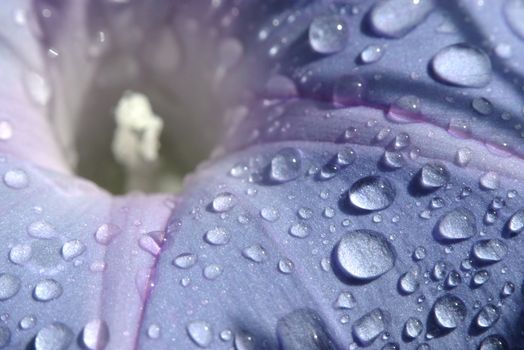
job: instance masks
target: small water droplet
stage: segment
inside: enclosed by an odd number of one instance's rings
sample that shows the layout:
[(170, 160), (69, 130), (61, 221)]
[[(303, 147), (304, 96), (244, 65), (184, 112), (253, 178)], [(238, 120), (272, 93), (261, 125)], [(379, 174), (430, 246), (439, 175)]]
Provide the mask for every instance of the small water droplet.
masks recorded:
[(19, 323), (19, 328), (22, 330), (28, 330), (32, 328), (36, 325), (37, 320), (35, 316), (33, 315), (29, 315), (22, 318)]
[(496, 306), (491, 304), (487, 304), (481, 309), (476, 318), (476, 326), (480, 328), (485, 328), (483, 329), (491, 328), (498, 320), (500, 316), (500, 311)]
[(311, 23), (309, 30), (309, 42), (312, 49), (317, 52), (323, 54), (330, 54), (338, 52), (344, 49), (347, 43), (349, 35), (348, 27), (345, 19), (341, 16), (333, 15), (335, 16), (324, 16), (315, 18)]
[(27, 71), (24, 75), (23, 79), (24, 85), (29, 96), (32, 101), (40, 106), (46, 106), (50, 100), (52, 92), (49, 84), (46, 79), (39, 74), (31, 71)]
[(97, 230), (95, 233), (95, 240), (99, 243), (103, 245), (109, 245), (113, 240), (113, 239), (121, 233), (121, 229), (117, 225), (111, 224), (102, 224)]
[(428, 190), (432, 190), (440, 188), (446, 185), (449, 181), (450, 176), (448, 170), (443, 164), (439, 163), (427, 163), (421, 168), (419, 176), (419, 185), (424, 189)]
[(385, 37), (394, 38), (400, 38), (404, 36), (424, 21), (434, 8), (433, 2), (428, 0), (385, 0), (377, 3), (371, 10), (369, 14), (369, 20), (371, 28), (375, 34)]
[(231, 238), (231, 234), (225, 228), (221, 227), (217, 227), (210, 230), (205, 234), (205, 241), (213, 245), (223, 245), (228, 244)]
[(27, 227), (27, 231), (29, 235), (35, 238), (42, 239), (50, 239), (56, 236), (56, 232), (53, 226), (47, 222), (42, 220), (38, 221), (36, 221), (32, 223)]
[(383, 47), (378, 45), (368, 45), (360, 54), (360, 61), (365, 64), (369, 64), (374, 63), (380, 60), (384, 55), (385, 51)]
[(17, 294), (21, 287), (21, 283), (20, 279), (16, 276), (11, 274), (6, 273), (2, 273), (0, 276), (0, 301), (4, 301), (9, 299), (13, 297)]
[(79, 256), (86, 250), (86, 246), (79, 240), (71, 240), (66, 242), (65, 242), (62, 247), (61, 252), (62, 256), (65, 261), (70, 261)]
[(148, 327), (147, 332), (147, 336), (151, 339), (157, 339), (160, 337), (161, 333), (161, 327), (157, 324), (152, 324)]
[(467, 314), (467, 310), (466, 306), (462, 300), (456, 296), (452, 294), (447, 294), (437, 299), (433, 306), (433, 315), (436, 322), (438, 326), (445, 329), (452, 330), (458, 327), (465, 319)]
[(268, 259), (268, 256), (266, 251), (261, 245), (257, 244), (250, 246), (242, 250), (242, 255), (246, 258), (252, 261), (257, 263), (261, 263)]
[(294, 268), (294, 264), (290, 259), (286, 258), (282, 258), (284, 259), (280, 259), (278, 263), (278, 269), (281, 273), (285, 274), (289, 274), (293, 272), (295, 267)]
[(500, 180), (498, 174), (492, 171), (489, 171), (481, 176), (480, 181), (480, 187), (486, 190), (495, 190), (499, 188), (500, 184)]
[(407, 272), (400, 276), (398, 284), (400, 289), (402, 293), (407, 295), (413, 293), (418, 290), (419, 286), (419, 271), (417, 267), (414, 267)]
[(20, 169), (14, 169), (7, 171), (4, 175), (3, 180), (6, 185), (7, 186), (14, 189), (21, 189), (26, 188), (29, 184), (29, 178), (27, 174), (24, 170)]
[(271, 207), (268, 207), (261, 209), (260, 213), (261, 217), (267, 221), (272, 222), (274, 222), (278, 220), (280, 216), (279, 211), (275, 208)]
[(436, 78), (440, 81), (449, 84), (464, 87), (484, 87), (490, 82), (492, 71), (490, 59), (482, 50), (465, 43), (461, 43), (448, 46), (440, 50), (433, 58), (431, 62), (431, 68)]
[(354, 322), (352, 330), (354, 339), (359, 345), (364, 346), (368, 346), (372, 344), (379, 336), (379, 335), (385, 331), (386, 324), (385, 316), (382, 310), (377, 308), (364, 315), (360, 318)]
[(486, 98), (482, 97), (477, 97), (472, 100), (472, 108), (478, 113), (483, 116), (490, 115), (493, 111), (493, 106), (491, 102), (491, 101)]
[(223, 269), (220, 265), (216, 264), (213, 264), (206, 266), (203, 271), (203, 276), (209, 280), (214, 280), (219, 277), (222, 273)]
[(353, 309), (357, 304), (355, 299), (352, 293), (348, 291), (342, 291), (338, 296), (334, 303), (334, 308), (339, 309)]
[(489, 280), (490, 276), (489, 272), (486, 270), (479, 270), (473, 274), (472, 281), (473, 285), (476, 287), (482, 286), (484, 284)]
[(296, 223), (291, 226), (289, 230), (290, 235), (294, 236), (292, 237), (303, 238), (309, 236), (311, 230), (310, 226), (304, 223)]
[(32, 249), (30, 245), (26, 244), (18, 244), (14, 246), (10, 249), (9, 256), (9, 260), (13, 263), (19, 265), (23, 265), (31, 259), (32, 255)]
[(515, 291), (515, 284), (509, 281), (505, 282), (501, 290), (500, 294), (502, 298), (506, 298), (512, 295)]
[(213, 200), (212, 203), (212, 207), (215, 212), (226, 212), (232, 209), (236, 204), (236, 198), (233, 194), (228, 192), (218, 194)]

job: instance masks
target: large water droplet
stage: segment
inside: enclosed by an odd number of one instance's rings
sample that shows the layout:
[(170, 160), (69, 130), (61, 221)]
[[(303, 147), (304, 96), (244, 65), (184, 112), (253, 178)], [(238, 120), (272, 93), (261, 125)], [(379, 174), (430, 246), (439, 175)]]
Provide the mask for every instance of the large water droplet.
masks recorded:
[(15, 189), (22, 189), (27, 187), (29, 183), (29, 179), (27, 174), (24, 170), (20, 169), (13, 169), (15, 170), (10, 170), (5, 173), (3, 179), (4, 183), (9, 187)]
[(433, 306), (433, 315), (436, 322), (438, 326), (445, 329), (452, 330), (458, 327), (460, 323), (462, 323), (466, 317), (467, 311), (466, 306), (462, 300), (454, 295), (450, 294), (447, 294), (437, 299)]
[(371, 345), (380, 334), (385, 331), (386, 324), (385, 316), (381, 309), (377, 308), (366, 314), (354, 322), (352, 330), (354, 339), (358, 344), (362, 346), (366, 346)]
[(429, 0), (384, 0), (377, 3), (372, 9), (369, 15), (370, 26), (375, 34), (386, 37), (395, 38), (399, 38), (404, 36), (411, 31), (418, 25), (423, 22), (433, 9), (433, 2)]
[(26, 244), (18, 244), (14, 246), (10, 249), (9, 255), (9, 259), (12, 263), (20, 265), (24, 264), (30, 260), (32, 255), (32, 249), (30, 245)]
[(198, 346), (204, 348), (209, 347), (213, 339), (213, 332), (210, 324), (204, 321), (193, 321), (187, 325), (187, 332), (192, 341)]
[(8, 300), (17, 294), (20, 289), (21, 285), (21, 281), (17, 276), (10, 274), (5, 273), (0, 275), (0, 301)]
[(322, 54), (329, 54), (338, 52), (344, 49), (347, 43), (349, 35), (347, 23), (343, 17), (334, 15), (336, 16), (328, 16), (318, 17), (313, 20), (309, 28), (309, 42), (313, 50)]
[(387, 240), (381, 233), (369, 230), (358, 230), (352, 231), (344, 235), (335, 248), (335, 255), (337, 263), (345, 274), (351, 278), (362, 280), (372, 280), (377, 278), (387, 272), (394, 266), (395, 260), (395, 253), (393, 248)]
[(352, 205), (360, 209), (370, 211), (381, 210), (390, 206), (393, 202), (396, 196), (396, 192), (391, 182), (386, 178), (379, 176), (369, 176), (360, 179), (353, 184), (349, 191), (349, 200)]
[(91, 350), (104, 349), (107, 344), (109, 340), (109, 329), (105, 321), (99, 319), (95, 319), (87, 323), (84, 328), (82, 332), (82, 341), (84, 346)]
[(79, 256), (86, 250), (86, 246), (79, 240), (72, 240), (65, 242), (64, 245), (63, 244), (61, 251), (63, 259), (67, 261), (70, 261)]
[(74, 338), (73, 332), (65, 325), (63, 323), (55, 322), (41, 329), (37, 334), (34, 342), (35, 350), (64, 350), (68, 349)]
[(291, 226), (289, 230), (290, 235), (291, 235), (298, 238), (303, 238), (307, 237), (310, 233), (311, 229), (310, 226), (304, 223), (296, 223)]
[(285, 148), (281, 150), (272, 158), (270, 166), (269, 175), (271, 180), (277, 183), (281, 183), (290, 181), (296, 178), (301, 175), (302, 169), (302, 154), (298, 149), (294, 148)]
[(506, 21), (513, 32), (522, 39), (524, 39), (524, 20), (523, 22), (524, 14), (524, 0), (506, 0), (504, 7), (504, 12)]
[(444, 164), (438, 163), (429, 163), (424, 165), (420, 171), (419, 178), (419, 183), (421, 187), (428, 190), (432, 190), (437, 189), (442, 187), (448, 183), (450, 177), (449, 172)]
[(443, 215), (438, 222), (436, 232), (439, 239), (452, 242), (464, 240), (473, 237), (476, 233), (476, 222), (474, 214), (469, 210), (465, 208), (457, 208)]
[(47, 279), (37, 283), (33, 291), (33, 296), (37, 301), (46, 302), (56, 299), (60, 297), (63, 291), (62, 287), (59, 282), (52, 279)]
[(330, 336), (327, 332), (327, 328), (324, 322), (316, 312), (308, 309), (301, 309), (286, 315), (279, 320), (277, 324), (277, 333), (280, 349), (291, 350), (335, 350), (335, 346)]
[(208, 231), (205, 235), (205, 240), (209, 243), (213, 245), (226, 245), (224, 244), (230, 243), (229, 242), (231, 238), (231, 234), (224, 228), (220, 227), (216, 227)]
[(472, 252), (475, 258), (485, 263), (492, 263), (501, 261), (507, 253), (507, 247), (503, 241), (496, 239), (490, 239), (488, 240), (481, 240), (477, 242), (473, 245)]
[(438, 80), (448, 84), (464, 87), (484, 87), (490, 82), (492, 71), (490, 59), (483, 51), (468, 44), (462, 43), (448, 46), (440, 50), (433, 58), (431, 62), (431, 68), (435, 76)]

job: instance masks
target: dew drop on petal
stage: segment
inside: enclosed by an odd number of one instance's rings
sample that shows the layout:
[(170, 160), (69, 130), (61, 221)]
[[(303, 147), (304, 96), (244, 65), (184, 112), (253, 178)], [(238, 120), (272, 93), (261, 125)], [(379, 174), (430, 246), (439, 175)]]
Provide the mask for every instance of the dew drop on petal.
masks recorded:
[(456, 296), (452, 294), (447, 294), (437, 299), (433, 306), (433, 315), (436, 322), (439, 327), (450, 330), (457, 328), (464, 320), (467, 314), (467, 310), (466, 306), (462, 300)]
[(233, 194), (228, 192), (218, 194), (213, 200), (212, 203), (212, 207), (215, 212), (226, 212), (232, 209), (236, 204), (236, 198)]
[(445, 83), (462, 87), (484, 87), (490, 82), (492, 73), (491, 63), (489, 57), (481, 50), (468, 44), (462, 43), (448, 46), (440, 50), (433, 58), (431, 62), (431, 68), (433, 73), (438, 80)]
[(378, 45), (370, 45), (366, 47), (365, 47), (363, 51), (361, 52), (359, 57), (361, 62), (365, 64), (369, 64), (374, 63), (378, 61), (383, 57), (385, 52), (384, 48)]
[(204, 277), (209, 280), (214, 280), (219, 277), (222, 273), (223, 269), (220, 265), (216, 264), (210, 264), (204, 268), (203, 273)]
[(279, 211), (275, 208), (271, 207), (268, 207), (261, 209), (260, 214), (260, 216), (265, 220), (269, 222), (274, 222), (278, 220), (280, 216)]
[(0, 301), (4, 301), (11, 298), (17, 294), (21, 287), (21, 283), (20, 279), (16, 276), (11, 274), (6, 273), (2, 273), (0, 276)]
[(106, 245), (110, 244), (115, 237), (121, 233), (121, 229), (116, 225), (112, 224), (101, 224), (103, 225), (99, 226), (95, 233), (95, 239), (99, 244)]
[(365, 81), (361, 77), (354, 75), (344, 75), (336, 81), (332, 98), (335, 105), (346, 106), (358, 105), (362, 103), (366, 96), (366, 88)]
[(419, 272), (417, 268), (412, 268), (407, 272), (401, 275), (399, 279), (398, 285), (402, 293), (406, 295), (411, 294), (418, 290), (420, 284), (419, 279)]
[(424, 165), (420, 171), (419, 179), (419, 183), (422, 188), (429, 190), (437, 189), (442, 187), (449, 182), (450, 175), (448, 170), (443, 164), (439, 163), (429, 163)]
[(323, 320), (319, 314), (310, 309), (298, 309), (280, 318), (277, 323), (276, 332), (279, 344), (279, 349), (294, 350), (335, 349), (333, 342), (330, 336), (327, 332), (327, 328)]
[(323, 54), (330, 54), (338, 52), (345, 48), (348, 40), (349, 34), (347, 23), (343, 17), (334, 15), (336, 16), (324, 16), (315, 18), (311, 23), (309, 30), (309, 42), (312, 49), (317, 52)]
[(355, 298), (351, 292), (347, 291), (342, 291), (338, 296), (334, 303), (334, 307), (337, 309), (353, 309), (357, 304)]
[(280, 259), (278, 263), (278, 269), (281, 273), (286, 274), (291, 274), (294, 270), (294, 264), (291, 260), (287, 258), (282, 258), (284, 259)]
[(173, 265), (174, 265), (179, 268), (183, 269), (187, 269), (195, 265), (197, 261), (197, 257), (195, 254), (189, 253), (183, 253), (174, 258), (173, 261)]
[(349, 200), (352, 205), (359, 209), (370, 211), (381, 210), (390, 206), (393, 202), (396, 196), (396, 192), (391, 182), (386, 178), (379, 176), (369, 176), (357, 180), (351, 187), (349, 191)]
[(381, 0), (370, 10), (369, 19), (371, 28), (375, 34), (385, 37), (396, 38), (401, 38), (414, 29), (415, 27), (423, 22), (433, 9), (433, 2), (429, 0)]
[(266, 251), (261, 245), (257, 244), (247, 247), (242, 250), (242, 255), (246, 258), (252, 261), (257, 263), (261, 263), (268, 259), (268, 256)]
[(480, 345), (478, 349), (479, 350), (508, 350), (510, 349), (507, 342), (502, 336), (498, 335), (490, 335), (481, 341)]
[(361, 229), (353, 231), (345, 234), (335, 247), (334, 255), (337, 263), (342, 270), (348, 277), (360, 280), (372, 280), (377, 278), (389, 271), (394, 265), (396, 257), (393, 248), (386, 238), (381, 233), (374, 231)]
[(520, 234), (524, 229), (524, 209), (520, 209), (513, 214), (508, 221), (507, 226), (508, 229), (511, 234), (514, 235)]
[(472, 237), (476, 234), (476, 222), (474, 214), (470, 210), (461, 207), (453, 210), (443, 215), (440, 219), (437, 225), (437, 232), (438, 238), (447, 241), (458, 241), (468, 239)]
[(30, 99), (35, 103), (40, 106), (46, 106), (51, 98), (52, 91), (50, 86), (46, 79), (38, 73), (27, 71), (24, 75), (23, 79), (24, 85)]
[(364, 315), (360, 318), (354, 322), (352, 330), (354, 339), (358, 344), (362, 346), (366, 346), (370, 345), (377, 339), (379, 335), (385, 331), (386, 324), (385, 315), (381, 309), (377, 308)]
[(285, 148), (279, 151), (272, 159), (270, 165), (269, 175), (271, 180), (277, 183), (282, 183), (290, 181), (296, 178), (301, 175), (302, 169), (302, 154), (298, 149), (289, 147), (291, 148)]
[(491, 327), (497, 322), (500, 317), (500, 310), (496, 306), (491, 304), (487, 304), (480, 310), (477, 316), (475, 321), (477, 327), (486, 329)]
[(109, 340), (109, 329), (105, 321), (99, 319), (95, 319), (87, 323), (84, 327), (82, 331), (82, 342), (84, 346), (88, 349), (93, 350), (100, 349), (104, 349), (107, 344)]
[(36, 324), (37, 320), (35, 316), (31, 315), (29, 315), (22, 318), (19, 323), (19, 328), (22, 330), (27, 330), (33, 328)]
[(495, 190), (499, 188), (500, 184), (500, 180), (498, 174), (492, 171), (490, 171), (483, 174), (480, 178), (480, 187), (486, 190)]
[(47, 279), (37, 283), (33, 291), (33, 295), (36, 301), (47, 302), (59, 298), (62, 294), (63, 290), (61, 284), (55, 280), (51, 279)]
[(193, 321), (187, 325), (186, 329), (188, 334), (190, 338), (196, 345), (200, 347), (205, 348), (209, 347), (212, 342), (213, 338), (213, 332), (210, 324), (204, 321)]
[(506, 244), (502, 241), (497, 239), (490, 239), (488, 240), (481, 240), (477, 242), (473, 245), (472, 252), (474, 257), (480, 261), (486, 263), (492, 263), (501, 261), (507, 253), (507, 248)]
[(409, 339), (414, 339), (418, 337), (422, 332), (423, 328), (423, 324), (422, 323), (419, 319), (413, 317), (409, 317), (405, 324), (403, 332), (405, 336)]
[(213, 245), (223, 245), (228, 244), (231, 238), (231, 234), (224, 228), (220, 227), (216, 227), (206, 232), (205, 237), (206, 242)]
[(294, 237), (299, 238), (304, 238), (310, 235), (310, 230), (311, 230), (310, 226), (304, 223), (296, 223), (291, 226), (289, 230), (289, 234)]
[(31, 259), (32, 255), (32, 249), (30, 245), (28, 244), (17, 244), (10, 249), (9, 256), (9, 260), (13, 263), (19, 265), (23, 265)]
[(493, 111), (493, 106), (491, 102), (491, 101), (486, 98), (482, 97), (477, 97), (479, 98), (474, 98), (472, 101), (472, 106), (475, 111), (481, 115), (488, 115), (492, 113)]
[(14, 169), (7, 171), (4, 175), (3, 180), (6, 185), (7, 186), (14, 189), (22, 189), (27, 187), (29, 183), (29, 178), (27, 174), (24, 170), (20, 169)]
[(38, 221), (36, 221), (32, 223), (27, 227), (27, 231), (30, 236), (35, 238), (42, 239), (50, 239), (56, 236), (56, 232), (53, 226), (47, 222), (42, 220)]
[(464, 167), (468, 165), (472, 158), (473, 153), (470, 148), (466, 147), (462, 147), (457, 150), (457, 151), (455, 155), (455, 164), (461, 167)]
[(62, 247), (61, 252), (62, 256), (65, 261), (70, 261), (79, 256), (86, 250), (86, 246), (79, 240), (74, 239), (76, 240), (71, 240), (64, 243)]
[(7, 141), (11, 139), (13, 135), (13, 130), (10, 122), (5, 120), (0, 120), (0, 141)]
[(34, 343), (35, 350), (64, 350), (68, 349), (74, 338), (73, 332), (65, 325), (63, 323), (55, 322), (39, 330), (35, 338)]

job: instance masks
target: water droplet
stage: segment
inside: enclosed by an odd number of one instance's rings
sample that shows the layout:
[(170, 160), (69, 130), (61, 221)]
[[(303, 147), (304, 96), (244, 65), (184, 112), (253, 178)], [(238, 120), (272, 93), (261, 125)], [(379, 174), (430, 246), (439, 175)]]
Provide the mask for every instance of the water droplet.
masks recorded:
[(152, 323), (147, 329), (147, 336), (151, 339), (157, 339), (160, 337), (161, 333), (161, 328), (158, 324)]
[(281, 273), (285, 274), (289, 274), (293, 272), (295, 267), (294, 268), (294, 264), (290, 259), (286, 258), (282, 258), (284, 259), (280, 259), (278, 263), (278, 269)]
[(366, 88), (365, 81), (361, 77), (353, 75), (345, 75), (337, 79), (335, 85), (333, 95), (333, 100), (334, 104), (341, 106), (349, 106), (362, 104), (362, 103), (366, 96)]
[(453, 210), (443, 215), (440, 219), (437, 225), (437, 234), (440, 239), (451, 242), (469, 239), (475, 235), (477, 230), (475, 216), (470, 210), (461, 207)]
[(269, 175), (271, 180), (277, 183), (282, 183), (290, 181), (296, 178), (301, 175), (302, 169), (302, 154), (298, 149), (294, 148), (284, 148), (277, 153), (271, 160)]
[(433, 316), (439, 327), (450, 330), (452, 330), (458, 327), (460, 323), (462, 323), (466, 317), (467, 313), (466, 305), (464, 303), (461, 299), (452, 294), (447, 294), (437, 299), (433, 306)]
[(10, 249), (9, 255), (9, 259), (12, 263), (20, 265), (23, 265), (31, 259), (32, 255), (32, 249), (30, 245), (26, 244), (18, 244), (14, 246)]
[(500, 294), (502, 298), (506, 298), (512, 295), (515, 291), (515, 284), (509, 281), (507, 282), (505, 282), (501, 290), (501, 292)]
[(173, 260), (173, 264), (177, 267), (184, 269), (187, 269), (195, 265), (197, 261), (197, 257), (195, 254), (187, 253), (183, 253), (179, 255), (174, 259)]
[(494, 190), (498, 189), (500, 184), (500, 180), (498, 174), (492, 171), (489, 171), (481, 176), (480, 181), (480, 187), (486, 190)]
[(204, 277), (210, 280), (214, 280), (219, 277), (222, 273), (223, 269), (220, 265), (216, 264), (213, 264), (206, 266), (203, 271), (203, 273)]
[(502, 336), (498, 335), (491, 335), (483, 339), (481, 343), (480, 342), (479, 350), (509, 350), (509, 347), (506, 341)]
[(98, 319), (90, 321), (86, 324), (82, 332), (82, 341), (84, 346), (91, 350), (104, 349), (107, 344), (109, 340), (109, 329), (106, 323), (103, 320)]
[(246, 258), (252, 261), (257, 263), (261, 263), (268, 259), (268, 257), (267, 253), (264, 248), (260, 245), (259, 244), (255, 244), (255, 245), (250, 246), (242, 250), (242, 255)]
[(218, 194), (213, 200), (212, 203), (212, 207), (215, 212), (226, 212), (232, 209), (236, 204), (236, 198), (233, 194), (228, 192)]
[(481, 309), (476, 318), (476, 325), (477, 327), (486, 329), (492, 327), (498, 320), (500, 316), (500, 311), (496, 306), (491, 304), (487, 304)]
[(296, 223), (291, 226), (289, 230), (290, 235), (294, 237), (300, 238), (304, 238), (308, 236), (310, 234), (310, 230), (311, 230), (310, 226), (304, 223)]
[(220, 227), (216, 227), (208, 231), (205, 235), (205, 240), (209, 243), (213, 245), (223, 245), (228, 244), (231, 238), (231, 234), (224, 228)]
[(469, 138), (471, 135), (471, 125), (470, 120), (466, 119), (456, 118), (452, 118), (449, 120), (447, 132), (455, 137), (465, 139), (465, 138)]
[(484, 284), (489, 280), (490, 276), (489, 272), (486, 270), (480, 270), (476, 272), (475, 272), (472, 278), (472, 282), (476, 288), (477, 287), (481, 286)]
[(357, 304), (355, 299), (352, 293), (348, 291), (342, 291), (338, 296), (335, 302), (334, 303), (334, 307), (337, 309), (353, 309)]
[(493, 106), (491, 102), (487, 98), (481, 97), (477, 97), (472, 100), (472, 106), (475, 111), (481, 115), (490, 115), (493, 111)]
[(32, 328), (36, 325), (37, 320), (35, 316), (31, 315), (29, 315), (22, 318), (19, 323), (19, 328), (22, 330), (28, 330)]
[(99, 243), (103, 245), (109, 245), (113, 240), (113, 239), (121, 233), (121, 229), (116, 225), (112, 224), (102, 224), (97, 230), (95, 233), (95, 240)]
[(456, 287), (461, 283), (462, 283), (462, 278), (458, 271), (454, 270), (452, 270), (448, 275), (446, 278), (445, 283), (446, 288), (451, 289), (455, 288)]
[(74, 339), (74, 335), (72, 331), (65, 325), (59, 322), (55, 322), (40, 329), (35, 338), (34, 343), (35, 350), (67, 350)]
[(354, 183), (349, 191), (349, 200), (352, 205), (360, 209), (365, 210), (372, 211), (385, 209), (391, 205), (396, 195), (396, 192), (391, 182), (386, 178), (379, 176), (369, 176), (360, 179)]
[(371, 345), (380, 334), (385, 331), (385, 316), (381, 309), (377, 308), (364, 315), (360, 318), (354, 322), (352, 330), (354, 339), (358, 344), (362, 346), (366, 346)]
[(37, 301), (46, 302), (56, 299), (60, 297), (63, 291), (62, 286), (56, 281), (52, 279), (47, 279), (37, 283), (33, 291), (33, 296)]
[(384, 56), (385, 51), (382, 46), (376, 45), (368, 45), (360, 54), (360, 61), (365, 64), (369, 64), (374, 63), (378, 61)]
[(242, 332), (240, 332), (235, 335), (234, 344), (234, 346), (235, 350), (255, 350), (255, 345), (253, 336), (249, 334)]
[(272, 222), (274, 222), (278, 220), (280, 215), (277, 209), (272, 207), (267, 207), (262, 209), (261, 209), (260, 213), (261, 217), (267, 221)]
[(385, 151), (382, 157), (381, 161), (383, 165), (387, 168), (392, 169), (397, 169), (402, 168), (405, 164), (405, 160), (403, 155), (401, 152), (393, 151)]
[(50, 100), (52, 92), (50, 87), (46, 79), (37, 73), (28, 71), (24, 75), (23, 80), (25, 88), (28, 94), (30, 99), (35, 103), (41, 106), (46, 106)]
[(61, 252), (63, 259), (67, 261), (70, 261), (79, 256), (86, 250), (86, 246), (79, 240), (70, 240), (65, 243), (62, 247)]
[(165, 236), (164, 231), (153, 231), (148, 233), (141, 236), (138, 243), (141, 248), (145, 251), (156, 257), (160, 254), (161, 248), (165, 238), (163, 237)]
[(349, 33), (347, 24), (345, 20), (342, 16), (338, 16), (324, 16), (315, 18), (312, 22), (309, 28), (309, 42), (312, 49), (317, 52), (323, 54), (329, 54), (338, 52), (344, 49), (348, 41)]
[(398, 123), (410, 123), (415, 121), (418, 119), (421, 112), (421, 103), (420, 99), (416, 96), (410, 95), (405, 95), (396, 100), (393, 104), (391, 104), (386, 115), (387, 118), (392, 121)]
[(233, 332), (231, 330), (227, 329), (221, 331), (219, 335), (220, 339), (223, 341), (230, 341), (233, 337)]
[(16, 295), (20, 289), (21, 285), (21, 280), (16, 276), (8, 273), (0, 274), (0, 301), (4, 301), (9, 299)]
[(330, 336), (327, 332), (327, 327), (319, 314), (312, 310), (308, 309), (299, 309), (288, 314), (278, 320), (276, 331), (279, 345), (278, 349), (295, 350), (309, 350), (324, 349), (328, 350), (335, 349), (334, 344)]
[(439, 163), (427, 163), (421, 168), (419, 176), (419, 183), (421, 187), (427, 190), (432, 190), (440, 188), (446, 185), (449, 181), (450, 176), (448, 170), (443, 164)]
[(514, 33), (522, 39), (524, 39), (524, 23), (521, 18), (524, 18), (524, 1), (520, 0), (507, 0), (504, 4), (504, 13), (506, 21), (508, 25)]
[(50, 239), (56, 236), (56, 232), (53, 226), (47, 222), (42, 220), (38, 221), (36, 221), (32, 223), (27, 227), (27, 231), (29, 235), (35, 238), (42, 239)]
[(466, 147), (463, 147), (458, 149), (455, 155), (455, 164), (461, 167), (465, 167), (471, 161), (472, 157), (472, 150)]
[(520, 209), (513, 214), (508, 221), (507, 226), (507, 228), (509, 231), (513, 236), (519, 234), (523, 231), (524, 231), (524, 209)]
[(430, 13), (434, 6), (432, 1), (426, 0), (385, 0), (377, 3), (371, 10), (369, 17), (370, 25), (374, 33), (383, 37), (396, 38), (401, 38), (414, 29), (418, 25), (422, 23)]
[(210, 324), (204, 321), (193, 321), (187, 325), (186, 329), (188, 334), (191, 339), (196, 345), (200, 347), (205, 348), (209, 347), (212, 342), (213, 338), (213, 332)]
[(29, 179), (27, 174), (24, 170), (20, 169), (13, 169), (15, 170), (10, 170), (5, 173), (3, 179), (4, 183), (9, 187), (15, 189), (22, 189), (27, 187), (29, 183)]
[(377, 278), (384, 274), (394, 266), (395, 260), (395, 254), (393, 248), (385, 237), (380, 233), (369, 230), (355, 230), (344, 235), (335, 248), (335, 254), (338, 264), (342, 270), (347, 276), (360, 280), (372, 280)]
[(400, 350), (400, 345), (398, 343), (390, 342), (388, 343), (387, 343), (380, 349), (383, 350)]
[(414, 267), (407, 272), (400, 276), (399, 281), (399, 287), (402, 293), (407, 295), (413, 293), (418, 290), (419, 286), (419, 271), (417, 267)]
[(409, 339), (414, 339), (418, 337), (422, 332), (423, 328), (423, 324), (422, 323), (419, 319), (413, 317), (409, 317), (404, 326), (404, 335)]
[(433, 58), (431, 62), (431, 68), (437, 79), (442, 82), (453, 85), (464, 87), (475, 87), (477, 88), (486, 86), (491, 81), (491, 63), (489, 57), (481, 50), (468, 44), (462, 43), (448, 46), (440, 50)]
[(473, 245), (472, 252), (475, 258), (485, 263), (492, 263), (501, 261), (507, 253), (507, 247), (503, 241), (496, 239), (489, 239), (487, 240), (481, 240), (477, 242)]
[(413, 255), (413, 257), (415, 261), (420, 261), (426, 258), (426, 250), (424, 247), (420, 246), (419, 246), (414, 250)]

